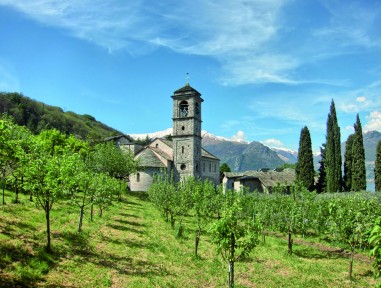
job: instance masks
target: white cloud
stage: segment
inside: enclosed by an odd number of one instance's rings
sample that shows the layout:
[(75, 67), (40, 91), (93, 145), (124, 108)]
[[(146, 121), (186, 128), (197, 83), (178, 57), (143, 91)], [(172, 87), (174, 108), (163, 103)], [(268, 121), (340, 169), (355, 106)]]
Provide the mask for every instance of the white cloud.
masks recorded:
[(381, 111), (373, 111), (367, 116), (366, 117), (367, 121), (368, 121), (364, 127), (364, 132), (376, 130), (379, 131), (381, 131)]
[(272, 138), (270, 139), (266, 139), (268, 140), (261, 141), (261, 143), (267, 146), (277, 148), (284, 148), (284, 147), (283, 143), (280, 140)]
[(244, 131), (237, 131), (237, 133), (231, 137), (231, 140), (243, 142), (246, 142), (247, 141)]
[(356, 101), (362, 103), (366, 101), (366, 97), (362, 96), (358, 97), (357, 96)]

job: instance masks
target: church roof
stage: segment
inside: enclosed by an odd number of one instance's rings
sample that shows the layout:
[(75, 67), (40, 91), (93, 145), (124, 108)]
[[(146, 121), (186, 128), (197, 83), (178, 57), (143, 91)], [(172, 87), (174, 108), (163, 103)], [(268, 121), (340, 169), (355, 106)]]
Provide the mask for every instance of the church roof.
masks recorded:
[(140, 167), (155, 167), (164, 168), (165, 166), (163, 162), (161, 162), (159, 158), (155, 155), (154, 151), (147, 147), (147, 148), (142, 150), (136, 157), (138, 159)]
[(188, 84), (185, 85), (185, 86), (175, 91), (174, 94), (178, 94), (188, 92), (195, 92), (199, 95), (202, 95), (199, 92)]
[(216, 157), (204, 149), (202, 147), (201, 151), (202, 150), (201, 156), (204, 158), (208, 158), (218, 160), (220, 159)]

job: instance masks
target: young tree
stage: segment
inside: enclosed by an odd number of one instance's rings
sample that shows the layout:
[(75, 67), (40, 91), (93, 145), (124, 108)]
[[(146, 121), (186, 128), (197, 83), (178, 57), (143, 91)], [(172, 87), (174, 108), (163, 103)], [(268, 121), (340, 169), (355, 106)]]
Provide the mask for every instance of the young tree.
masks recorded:
[(228, 283), (229, 287), (234, 287), (234, 265), (238, 258), (248, 256), (250, 252), (254, 249), (259, 242), (260, 227), (258, 222), (253, 219), (242, 219), (240, 215), (242, 211), (242, 199), (240, 194), (228, 190), (225, 194), (221, 218), (212, 224), (211, 233), (211, 240), (216, 246), (216, 250), (228, 264)]
[(375, 180), (375, 191), (377, 192), (381, 192), (381, 139), (378, 143), (376, 153), (375, 170), (374, 168)]
[(363, 140), (362, 128), (359, 116), (357, 113), (356, 122), (354, 125), (355, 132), (355, 136), (353, 141), (352, 154), (352, 175), (351, 187), (353, 191), (359, 191), (366, 190), (366, 179), (365, 156), (365, 151), (364, 147)]
[(211, 181), (205, 180), (204, 182), (198, 181), (197, 182), (192, 192), (193, 208), (196, 217), (198, 229), (197, 229), (195, 237), (195, 245), (194, 250), (196, 258), (198, 254), (198, 247), (201, 235), (202, 232), (206, 225), (208, 225), (213, 216), (218, 213), (220, 207), (219, 206), (220, 195), (219, 192)]
[(352, 191), (352, 175), (353, 155), (353, 147), (355, 135), (351, 134), (352, 135), (349, 135), (346, 142), (346, 146), (344, 164), (344, 176), (343, 181), (344, 191)]
[(325, 161), (326, 177), (326, 188), (328, 192), (340, 192), (342, 188), (342, 177), (341, 164), (342, 166), (341, 151), (340, 128), (338, 125), (335, 106), (333, 99), (330, 108), (330, 112), (328, 116), (327, 124), (326, 147), (326, 157)]
[(313, 159), (312, 146), (310, 134), (309, 129), (305, 126), (301, 131), (299, 144), (298, 157), (298, 161), (296, 165), (296, 179), (299, 181), (310, 191), (314, 190), (314, 170)]

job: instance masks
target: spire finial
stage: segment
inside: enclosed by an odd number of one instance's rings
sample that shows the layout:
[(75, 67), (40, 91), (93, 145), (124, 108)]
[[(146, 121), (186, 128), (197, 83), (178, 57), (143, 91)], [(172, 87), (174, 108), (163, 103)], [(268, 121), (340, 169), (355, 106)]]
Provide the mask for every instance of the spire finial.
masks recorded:
[(188, 71), (186, 74), (186, 86), (189, 86), (189, 81), (190, 77)]

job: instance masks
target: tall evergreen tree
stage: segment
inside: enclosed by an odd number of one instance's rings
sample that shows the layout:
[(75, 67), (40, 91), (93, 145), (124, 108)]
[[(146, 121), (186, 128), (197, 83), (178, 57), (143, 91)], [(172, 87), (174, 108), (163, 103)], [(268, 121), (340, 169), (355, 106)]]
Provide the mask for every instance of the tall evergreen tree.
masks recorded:
[(365, 156), (365, 151), (363, 141), (362, 127), (359, 116), (357, 113), (356, 122), (354, 125), (355, 132), (355, 136), (353, 141), (352, 154), (352, 165), (351, 170), (352, 174), (351, 187), (353, 191), (357, 191), (366, 190), (366, 179)]
[(326, 188), (328, 192), (340, 192), (342, 188), (342, 172), (341, 167), (342, 163), (341, 154), (340, 129), (338, 125), (337, 117), (336, 112), (334, 101), (332, 100), (330, 108), (330, 112), (328, 116), (327, 124), (326, 147), (326, 157), (325, 161), (326, 177)]
[(343, 181), (344, 191), (352, 191), (352, 174), (353, 154), (353, 146), (355, 135), (356, 134), (352, 134), (348, 136), (346, 143), (344, 165), (344, 177)]
[(374, 168), (375, 180), (375, 191), (377, 192), (381, 192), (381, 139), (378, 143), (376, 153), (375, 170)]
[(324, 143), (320, 149), (321, 155), (321, 159), (319, 162), (320, 165), (318, 171), (319, 175), (318, 177), (318, 181), (316, 187), (318, 193), (321, 193), (326, 192), (326, 172), (325, 168), (326, 150), (326, 144)]
[(301, 131), (299, 144), (298, 157), (298, 161), (296, 165), (296, 179), (299, 181), (311, 192), (314, 188), (314, 170), (313, 159), (312, 146), (310, 134), (309, 129), (305, 126)]

